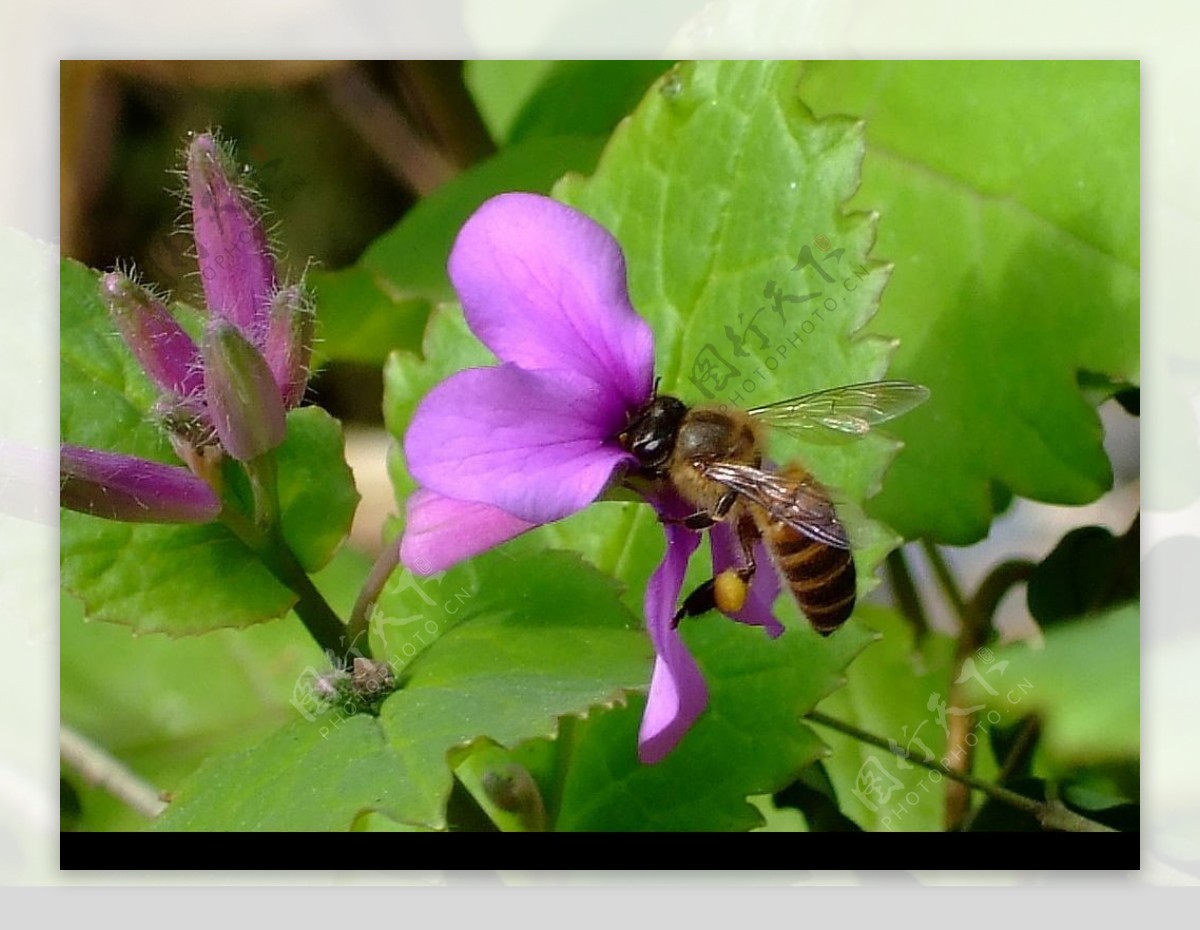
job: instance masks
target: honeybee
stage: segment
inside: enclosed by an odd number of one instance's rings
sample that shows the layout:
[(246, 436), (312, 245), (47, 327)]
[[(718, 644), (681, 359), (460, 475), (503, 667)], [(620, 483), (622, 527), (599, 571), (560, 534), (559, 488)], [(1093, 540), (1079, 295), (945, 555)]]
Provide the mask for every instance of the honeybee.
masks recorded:
[(716, 609), (735, 614), (743, 605), (756, 569), (754, 546), (760, 538), (812, 627), (822, 635), (830, 635), (850, 617), (856, 600), (856, 574), (848, 537), (828, 490), (797, 463), (778, 469), (763, 465), (766, 432), (773, 428), (810, 441), (860, 437), (876, 425), (900, 415), (925, 401), (930, 393), (921, 385), (895, 380), (862, 383), (832, 388), (744, 411), (710, 404), (690, 408), (674, 397), (658, 395), (632, 416), (618, 441), (639, 461), (638, 477), (670, 486), (696, 511), (679, 522), (699, 532), (723, 521), (734, 527), (745, 560), (742, 567), (725, 571), (701, 585), (684, 600), (672, 623)]

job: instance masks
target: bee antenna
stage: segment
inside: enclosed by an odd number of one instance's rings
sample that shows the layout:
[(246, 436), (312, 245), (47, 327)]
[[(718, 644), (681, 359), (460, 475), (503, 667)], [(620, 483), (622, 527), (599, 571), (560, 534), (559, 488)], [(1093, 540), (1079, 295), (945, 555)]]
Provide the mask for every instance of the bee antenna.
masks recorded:
[(661, 376), (658, 376), (655, 378), (652, 395), (652, 399), (657, 398), (658, 394), (659, 385), (661, 381)]

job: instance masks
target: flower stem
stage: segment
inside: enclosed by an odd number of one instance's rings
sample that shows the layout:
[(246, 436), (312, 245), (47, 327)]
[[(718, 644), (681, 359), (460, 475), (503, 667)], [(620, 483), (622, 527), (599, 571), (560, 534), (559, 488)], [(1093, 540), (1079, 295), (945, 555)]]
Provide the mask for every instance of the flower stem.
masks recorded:
[(1059, 802), (1043, 802), (950, 769), (943, 764), (910, 753), (901, 746), (889, 744), (887, 740), (868, 733), (813, 709), (806, 715), (806, 719), (897, 755), (909, 762), (940, 773), (945, 777), (980, 791), (998, 801), (1032, 815), (1047, 829), (1077, 832), (1117, 832), (1112, 828), (1071, 811)]
[(367, 645), (367, 650), (370, 654), (369, 639), (369, 623), (371, 611), (377, 602), (380, 594), (392, 572), (399, 563), (399, 547), (398, 542), (385, 547), (372, 567), (355, 602), (347, 626), (347, 634), (353, 643), (363, 637)]
[(64, 724), (60, 729), (60, 756), (65, 763), (79, 773), (88, 784), (102, 788), (140, 814), (149, 819), (155, 818), (167, 808), (159, 791), (144, 781), (117, 759), (83, 735)]
[(347, 637), (347, 628), (321, 595), (282, 537), (277, 525), (264, 530), (228, 504), (223, 509), (219, 519), (261, 559), (272, 575), (299, 597), (292, 608), (322, 650), (333, 659), (344, 662), (350, 654), (354, 642)]
[[(1007, 782), (1035, 748), (1040, 730), (1038, 718), (1028, 717), (996, 777), (996, 785), (1002, 786)], [(982, 808), (978, 807), (968, 811), (961, 824), (961, 830), (968, 831)]]
[[(1028, 580), (1035, 566), (1031, 561), (1014, 559), (1006, 561), (994, 567), (983, 580), (966, 606), (954, 663), (954, 678), (950, 686), (950, 702), (956, 706), (965, 703), (966, 683), (958, 683), (963, 663), (985, 644), (993, 628), (994, 615), (1000, 603), (1013, 587)], [(973, 749), (967, 737), (976, 724), (974, 715), (958, 717), (951, 721), (947, 745), (948, 758), (955, 759), (955, 765), (968, 772), (972, 764)], [(948, 828), (966, 829), (974, 819), (968, 792), (956, 786), (947, 791), (945, 821)], [(997, 781), (1001, 784), (1009, 777), (1003, 771)]]
[(949, 567), (937, 546), (923, 537), (920, 544), (933, 570), (944, 595), (954, 611), (961, 624), (966, 625), (967, 621), (967, 614), (966, 603), (960, 588)]
[(254, 500), (254, 521), (251, 525), (238, 513), (231, 523), (234, 514), (228, 506), (222, 513), (222, 518), (261, 558), (275, 577), (282, 582), (298, 596), (298, 600), (292, 608), (320, 647), (335, 663), (346, 664), (354, 650), (354, 637), (349, 637), (347, 628), (315, 587), (282, 535), (275, 456), (272, 450), (246, 463), (245, 470), (251, 484)]
[(273, 452), (268, 452), (246, 463), (245, 470), (251, 482), (254, 501), (254, 521), (257, 526), (268, 531), (279, 523), (279, 507), (277, 483), (277, 471)]
[(889, 553), (886, 560), (886, 568), (891, 589), (899, 611), (911, 625), (918, 640), (928, 632), (928, 621), (902, 548), (896, 548)]
[(361, 67), (352, 65), (336, 71), (325, 80), (325, 92), (337, 110), (400, 183), (419, 195), (427, 194), (458, 174), (460, 169), (435, 145), (424, 138), (412, 121), (391, 99), (380, 90)]
[(1001, 563), (993, 568), (980, 584), (977, 590), (966, 605), (973, 624), (976, 628), (991, 629), (993, 616), (1000, 603), (1011, 589), (1016, 585), (1028, 581), (1036, 565), (1029, 560), (1013, 559)]
[[(948, 699), (951, 706), (963, 705), (964, 685), (957, 682), (964, 662), (983, 644), (987, 629), (987, 620), (981, 625), (976, 614), (970, 609), (950, 568), (937, 546), (923, 538), (922, 546), (945, 597), (953, 609), (959, 621), (959, 629)], [(965, 775), (972, 770), (974, 753), (969, 737), (975, 726), (975, 716), (972, 712), (954, 715), (947, 723), (946, 757), (957, 774)], [(944, 826), (948, 830), (959, 829), (969, 808), (970, 795), (963, 782), (957, 780), (947, 786), (945, 796)]]

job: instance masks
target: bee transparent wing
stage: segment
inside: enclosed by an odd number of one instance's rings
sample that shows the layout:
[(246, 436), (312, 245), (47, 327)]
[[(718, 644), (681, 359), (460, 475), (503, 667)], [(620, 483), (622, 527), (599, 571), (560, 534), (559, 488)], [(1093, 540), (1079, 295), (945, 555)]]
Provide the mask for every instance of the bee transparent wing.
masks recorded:
[(770, 515), (815, 541), (838, 548), (849, 549), (850, 545), (847, 535), (827, 494), (812, 478), (798, 476), (794, 474), (769, 472), (744, 464), (729, 462), (699, 463), (695, 466), (704, 476), (721, 484), (761, 507)]
[(897, 417), (919, 405), (929, 397), (928, 389), (920, 385), (904, 381), (879, 381), (837, 387), (755, 408), (747, 412), (759, 422), (810, 442), (825, 443), (846, 441), (863, 436), (878, 424)]

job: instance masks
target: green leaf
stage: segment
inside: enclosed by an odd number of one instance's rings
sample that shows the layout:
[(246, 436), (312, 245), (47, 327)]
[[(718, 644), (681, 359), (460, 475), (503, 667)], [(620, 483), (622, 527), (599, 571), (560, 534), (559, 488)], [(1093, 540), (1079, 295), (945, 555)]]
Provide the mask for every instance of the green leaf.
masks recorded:
[[(119, 523), (64, 510), (61, 517), (60, 557), (64, 587), (83, 600), (88, 617), (126, 624), (139, 631), (189, 635), (221, 627), (240, 627), (283, 615), (296, 599), (240, 540), (221, 525), (181, 526)], [(99, 299), (96, 273), (68, 259), (61, 268), (61, 439), (66, 442), (178, 464), (165, 438), (149, 417), (157, 393), (115, 332)], [(348, 531), (358, 497), (344, 459), (340, 425), (317, 407), (290, 411), (287, 438), (277, 451), (283, 533), (307, 569), (314, 570), (325, 564)]]
[(620, 120), (635, 107), (653, 81), (672, 65), (667, 61), (601, 60), (573, 61), (474, 61), (466, 63), (464, 70), (465, 81), (491, 134), (498, 144), (511, 145), (531, 138), (567, 135), (607, 136)]
[(773, 641), (759, 629), (742, 626), (715, 614), (689, 622), (683, 629), (685, 641), (698, 660), (710, 691), (709, 708), (673, 751), (657, 765), (643, 765), (637, 758), (637, 733), (645, 701), (639, 697), (625, 706), (576, 723), (570, 733), (570, 757), (555, 829), (560, 830), (743, 830), (761, 825), (762, 816), (746, 797), (774, 793), (791, 783), (799, 771), (827, 752), (820, 738), (797, 719), (840, 685), (846, 665), (874, 636), (855, 619), (827, 640), (814, 632), (801, 620), (793, 619), (784, 635)]
[(375, 365), (390, 348), (417, 344), (429, 312), (428, 302), (421, 297), (409, 297), (395, 290), (390, 282), (365, 266), (357, 264), (337, 271), (313, 270), (305, 277), (315, 293), (318, 313), (314, 354), (314, 369), (331, 360)]
[[(62, 722), (92, 739), (156, 788), (171, 791), (208, 756), (231, 753), (252, 746), (298, 715), (291, 701), (295, 687), (307, 667), (321, 664), (325, 657), (295, 617), (242, 630), (217, 630), (204, 637), (133, 636), (129, 630), (110, 624), (84, 622), (81, 603), (64, 592), (60, 620), (60, 709)], [(362, 556), (344, 550), (313, 580), (337, 611), (348, 611), (370, 565)], [(140, 829), (147, 822), (99, 788), (83, 787), (84, 829)]]
[[(514, 559), (495, 552), (448, 572), (437, 584), (435, 598), (426, 582), (423, 597), (403, 587), (394, 595), (405, 607), (381, 601), (387, 622), (392, 608), (405, 610), (381, 655), (397, 666), (404, 687), (385, 702), (379, 719), (390, 742), (426, 781), (427, 805), (404, 813), (398, 819), (437, 826), (451, 784), (446, 750), (467, 746), (481, 736), (510, 747), (530, 738), (554, 736), (559, 717), (625, 701), (625, 690), (647, 687), (652, 653), (640, 622), (617, 603), (617, 587), (568, 553), (550, 552)], [(419, 650), (419, 635), (439, 637), (408, 666), (411, 645)]]
[(1099, 373), (1114, 382), (1136, 382), (1139, 368), (1139, 66), (1136, 61), (856, 62), (806, 64), (800, 94), (818, 114), (849, 113), (866, 119), (867, 151), (856, 206), (883, 214), (876, 254), (896, 263), (886, 299), (870, 330), (900, 338), (891, 373), (928, 385), (932, 401), (897, 423), (893, 431), (907, 443), (872, 510), (909, 538), (926, 535), (947, 543), (967, 544), (984, 537), (993, 514), (991, 486), (999, 483), (1021, 496), (1056, 503), (1079, 504), (1094, 500), (1112, 484), (1099, 418), (1076, 385), (1080, 371)]
[(807, 828), (813, 832), (861, 832), (861, 827), (841, 812), (835, 790), (823, 764), (818, 761), (803, 769), (793, 784), (772, 796), (772, 805), (777, 811), (785, 812), (792, 808), (803, 820)]
[(348, 534), (360, 497), (355, 487), (353, 475), (345, 460), (345, 445), (341, 423), (319, 407), (306, 407), (293, 410), (288, 415), (286, 440), (276, 451), (282, 526), (284, 538), (305, 569), (311, 573), (324, 566)]
[(413, 790), (413, 773), (407, 770), (403, 760), (388, 747), (375, 717), (359, 714), (339, 719), (335, 725), (299, 720), (286, 726), (242, 752), (210, 759), (185, 781), (153, 828), (164, 831), (319, 831), (348, 830), (362, 814), (387, 807)]
[(493, 139), (499, 144), (507, 140), (511, 124), (556, 63), (548, 60), (498, 60), (485, 59), (464, 62), (463, 73), (464, 81)]
[(393, 349), (416, 350), (433, 303), (454, 299), (446, 271), (448, 257), (459, 228), (471, 213), (490, 196), (507, 191), (547, 192), (557, 179), (569, 171), (587, 171), (594, 165), (604, 140), (583, 135), (533, 139), (502, 151), (451, 180), (416, 205), (394, 228), (375, 241), (352, 268), (331, 272), (314, 272), (310, 277), (317, 293), (322, 341), (316, 346), (323, 358), (370, 363), (381, 363)]
[[(890, 739), (920, 758), (944, 758), (946, 734), (928, 705), (932, 694), (946, 702), (955, 647), (954, 639), (931, 632), (916, 646), (911, 626), (895, 611), (871, 605), (858, 608), (865, 625), (876, 631), (877, 639), (848, 670), (846, 684), (819, 705), (820, 712), (874, 735)], [(946, 783), (934, 774), (889, 752), (827, 728), (818, 729), (833, 751), (824, 764), (843, 812), (864, 830), (941, 831)]]
[(124, 344), (100, 299), (97, 273), (68, 258), (60, 264), (60, 426), (61, 441), (168, 462), (177, 462), (167, 441), (147, 416), (157, 397), (156, 390)]
[[(649, 680), (650, 648), (637, 620), (619, 606), (615, 586), (570, 554), (552, 553), (516, 560), (496, 552), (415, 586), (398, 578), (380, 599), (374, 626), (384, 634), (375, 654), (392, 665), (401, 688), (385, 700), (378, 719), (336, 708), (289, 726), (253, 749), (206, 763), (180, 790), (162, 826), (175, 829), (280, 829), (295, 830), (348, 829), (365, 811), (378, 811), (396, 822), (441, 828), (446, 825), (445, 808), (452, 784), (452, 770), (481, 738), (507, 745), (556, 734), (560, 717), (623, 701), (628, 689), (644, 687)], [(263, 781), (286, 768), (285, 786), (264, 793)]]
[(87, 618), (125, 624), (140, 633), (164, 632), (174, 636), (192, 635), (223, 627), (243, 627), (285, 614), (297, 597), (273, 577), (252, 552), (221, 525), (169, 526), (121, 523), (64, 511), (61, 518), (61, 575), (65, 588), (84, 602)]
[(1127, 532), (1118, 538), (1102, 526), (1078, 527), (1067, 533), (1044, 560), (1036, 566), (1027, 586), (1027, 600), (1030, 613), (1044, 630), (1048, 626), (1102, 610), (1137, 597), (1140, 579), (1139, 520), (1135, 520)]
[(547, 72), (513, 120), (505, 138), (506, 144), (514, 144), (531, 138), (567, 135), (608, 135), (625, 115), (635, 108), (653, 82), (672, 65), (667, 61), (602, 60), (582, 61), (557, 61)]
[(1048, 763), (1059, 772), (1080, 766), (1114, 762), (1137, 757), (1139, 750), (1139, 655), (1139, 607), (1134, 603), (1047, 630), (1041, 649), (1020, 642), (995, 651), (997, 663), (1007, 663), (999, 676), (988, 676), (986, 689), (977, 679), (970, 688), (972, 697), (1000, 713), (1038, 714), (1043, 724), (1041, 747)]

